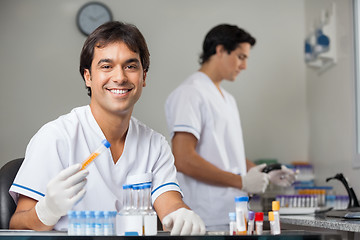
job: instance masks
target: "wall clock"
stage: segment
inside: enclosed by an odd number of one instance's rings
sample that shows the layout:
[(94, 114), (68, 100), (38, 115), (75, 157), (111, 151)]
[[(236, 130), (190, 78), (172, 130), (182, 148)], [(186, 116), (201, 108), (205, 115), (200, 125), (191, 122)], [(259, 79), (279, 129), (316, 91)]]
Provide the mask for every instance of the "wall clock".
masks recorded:
[(83, 34), (87, 36), (88, 35), (96, 29), (96, 28), (102, 24), (112, 20), (112, 15), (111, 11), (105, 4), (98, 2), (89, 2), (80, 8), (77, 14), (77, 18), (76, 19), (78, 28)]

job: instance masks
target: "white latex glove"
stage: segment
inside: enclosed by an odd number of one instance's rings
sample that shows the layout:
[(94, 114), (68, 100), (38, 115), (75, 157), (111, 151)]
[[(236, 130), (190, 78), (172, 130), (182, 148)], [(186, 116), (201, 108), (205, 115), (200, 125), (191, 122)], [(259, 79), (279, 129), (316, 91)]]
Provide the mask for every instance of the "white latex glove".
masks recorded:
[(67, 213), (73, 206), (76, 203), (84, 196), (85, 192), (84, 187), (86, 183), (86, 177), (89, 173), (87, 169), (80, 171), (82, 164), (75, 164), (63, 170), (55, 177), (48, 183), (45, 197), (39, 200), (35, 207), (36, 212), (38, 217), (42, 223), (48, 226), (52, 226), (56, 224), (61, 217), (67, 214)]
[(262, 171), (264, 167), (265, 169), (266, 165), (265, 163), (260, 165), (253, 167), (249, 170), (245, 176), (242, 176), (242, 190), (248, 193), (261, 193), (265, 192), (269, 182), (269, 175), (263, 172)]
[(282, 165), (281, 168), (282, 169), (270, 171), (268, 174), (269, 176), (270, 182), (275, 184), (279, 186), (286, 187), (290, 186), (295, 182), (296, 178), (296, 173), (292, 170), (288, 168), (284, 165)]
[(167, 230), (171, 230), (171, 235), (204, 235), (206, 231), (205, 229), (205, 225), (201, 218), (194, 212), (185, 208), (180, 208), (164, 217), (162, 222), (165, 229)]

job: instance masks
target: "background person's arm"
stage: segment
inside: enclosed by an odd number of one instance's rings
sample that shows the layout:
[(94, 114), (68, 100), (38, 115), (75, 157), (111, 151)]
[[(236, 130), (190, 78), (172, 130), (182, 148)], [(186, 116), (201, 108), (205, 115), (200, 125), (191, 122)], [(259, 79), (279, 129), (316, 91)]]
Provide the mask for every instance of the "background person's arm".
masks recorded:
[(247, 171), (248, 171), (252, 168), (256, 166), (256, 164), (251, 161), (247, 159), (246, 158), (246, 163)]
[(251, 169), (244, 177), (233, 173), (222, 170), (204, 159), (196, 151), (197, 139), (193, 134), (186, 132), (176, 132), (172, 140), (172, 149), (175, 159), (175, 165), (178, 171), (200, 181), (210, 184), (220, 186), (232, 187), (252, 193), (264, 192), (268, 184), (268, 178), (267, 174), (260, 172), (265, 165), (257, 166), (250, 161), (246, 160), (247, 169)]
[(220, 169), (203, 158), (196, 152), (196, 146), (198, 142), (197, 138), (193, 134), (185, 132), (176, 132), (172, 140), (172, 149), (175, 159), (175, 165), (178, 171), (183, 173), (193, 178), (198, 180), (209, 184), (221, 186), (232, 187), (240, 189), (242, 188), (242, 180), (241, 176), (230, 172), (224, 171)]

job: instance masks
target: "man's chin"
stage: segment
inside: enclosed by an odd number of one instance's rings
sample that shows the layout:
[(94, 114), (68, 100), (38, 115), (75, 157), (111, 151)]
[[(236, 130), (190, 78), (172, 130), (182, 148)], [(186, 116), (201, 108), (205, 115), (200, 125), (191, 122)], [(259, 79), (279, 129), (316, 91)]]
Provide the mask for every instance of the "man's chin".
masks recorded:
[(228, 78), (226, 79), (227, 81), (234, 82), (236, 79), (236, 77), (232, 78)]

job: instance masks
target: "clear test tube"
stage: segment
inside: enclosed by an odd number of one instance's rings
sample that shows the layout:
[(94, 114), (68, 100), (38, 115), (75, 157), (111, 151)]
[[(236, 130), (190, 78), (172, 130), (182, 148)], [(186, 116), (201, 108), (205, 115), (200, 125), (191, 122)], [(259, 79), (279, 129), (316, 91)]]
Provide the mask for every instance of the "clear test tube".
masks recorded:
[(144, 203), (146, 214), (144, 215), (144, 219), (143, 223), (144, 227), (144, 235), (148, 236), (151, 235), (156, 235), (157, 233), (157, 215), (155, 211), (152, 207), (151, 194), (151, 183), (148, 183), (144, 184)]
[(297, 198), (298, 200), (298, 195), (294, 195), (292, 196), (293, 198), (293, 207), (296, 207), (294, 208), (298, 207), (298, 202)]
[(249, 211), (248, 214), (248, 222), (247, 235), (253, 235), (254, 229), (254, 221), (255, 213), (253, 211)]
[(86, 231), (85, 233), (86, 224), (85, 226), (86, 218), (85, 211), (76, 211), (76, 213), (77, 219), (79, 224), (77, 224), (76, 233), (76, 235), (85, 235)]
[(237, 232), (240, 235), (246, 235), (247, 233), (247, 225), (246, 227), (247, 222), (248, 210), (247, 206), (249, 198), (246, 196), (242, 197), (236, 197), (235, 200), (236, 209), (235, 207), (236, 213)]
[(234, 212), (230, 212), (229, 215), (229, 235), (236, 235), (237, 231), (236, 224), (236, 213)]
[(111, 211), (104, 211), (104, 223), (103, 221), (104, 235), (106, 236), (110, 236), (115, 235), (115, 226), (113, 220), (113, 212)]
[(130, 185), (123, 185), (123, 206), (122, 210), (119, 213), (122, 215), (129, 215), (132, 208), (132, 200), (131, 196), (132, 186)]
[(293, 208), (294, 206), (293, 201), (294, 203), (294, 197), (293, 196), (295, 195), (289, 195), (288, 198), (288, 204), (289, 202), (288, 206), (289, 208)]
[(305, 195), (306, 201), (305, 200), (305, 205), (306, 207), (310, 207), (311, 206), (310, 202), (311, 203), (310, 199), (311, 199), (310, 195)]
[(103, 226), (104, 222), (103, 223), (104, 219), (104, 215), (103, 211), (96, 211), (94, 212), (95, 216), (95, 235), (100, 236), (104, 235), (104, 224)]
[(285, 201), (284, 199), (285, 202), (284, 207), (289, 207), (289, 202), (290, 196), (289, 195), (285, 195)]
[(85, 227), (85, 235), (91, 235), (89, 236), (95, 235), (95, 225), (94, 221), (95, 217), (94, 211), (85, 211), (86, 220)]
[(262, 235), (263, 233), (263, 212), (256, 212), (255, 215), (255, 229), (256, 235)]
[(139, 185), (133, 185), (132, 189), (133, 203), (133, 210), (136, 214), (140, 214), (142, 202), (141, 193), (141, 186)]
[(281, 233), (280, 222), (280, 215), (279, 211), (280, 209), (280, 205), (278, 201), (273, 201), (272, 204), (272, 209), (274, 217), (274, 234), (279, 234)]
[(281, 200), (282, 196), (283, 195), (277, 195), (275, 199), (277, 200), (275, 201), (280, 201), (278, 202), (282, 203), (282, 198)]
[(104, 139), (99, 147), (93, 152), (90, 155), (87, 159), (82, 162), (82, 165), (81, 170), (85, 169), (93, 160), (103, 152), (110, 147), (110, 143), (105, 139)]
[(76, 235), (76, 230), (77, 226), (75, 226), (79, 223), (77, 223), (77, 219), (76, 212), (74, 211), (68, 211), (68, 235)]
[(269, 211), (268, 214), (268, 218), (270, 226), (270, 232), (272, 235), (276, 235), (274, 233), (275, 230), (275, 226), (274, 215), (272, 211)]
[(270, 225), (270, 231), (272, 235), (276, 235), (280, 234), (280, 229), (276, 223), (275, 216), (273, 211), (269, 211), (268, 213), (268, 217)]
[[(132, 220), (133, 222), (131, 224), (132, 232), (137, 232), (139, 236), (142, 236), (144, 231), (143, 224), (143, 216), (141, 212), (141, 194), (142, 196), (141, 190), (141, 186), (138, 184), (136, 184), (132, 186), (132, 195), (133, 207), (131, 213)], [(137, 229), (136, 231), (134, 230)], [(125, 235), (127, 234), (126, 232)]]

